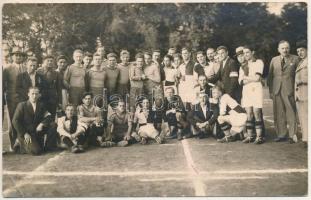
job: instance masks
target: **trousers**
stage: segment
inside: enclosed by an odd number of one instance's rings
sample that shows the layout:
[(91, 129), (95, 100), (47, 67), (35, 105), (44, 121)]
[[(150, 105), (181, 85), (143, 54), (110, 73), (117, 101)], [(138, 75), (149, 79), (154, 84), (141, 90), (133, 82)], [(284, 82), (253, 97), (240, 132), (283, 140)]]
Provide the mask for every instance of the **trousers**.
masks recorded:
[[(285, 89), (281, 88), (279, 93), (273, 96), (273, 103), (274, 119), (274, 123), (277, 135), (281, 138), (284, 138), (288, 136), (292, 138), (296, 133), (297, 131), (296, 107), (295, 104), (294, 95), (287, 95), (284, 90)], [(289, 125), (289, 129), (287, 129), (287, 125)]]

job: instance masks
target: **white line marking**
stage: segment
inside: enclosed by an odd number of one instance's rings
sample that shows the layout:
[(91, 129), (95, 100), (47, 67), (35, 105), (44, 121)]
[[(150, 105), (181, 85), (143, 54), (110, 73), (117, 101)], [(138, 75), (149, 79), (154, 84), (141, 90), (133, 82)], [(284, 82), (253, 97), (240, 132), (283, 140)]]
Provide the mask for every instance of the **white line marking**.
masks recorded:
[[(33, 182), (32, 177), (36, 176), (31, 173), (30, 174), (26, 174), (25, 173), (26, 177), (16, 183), (13, 187), (8, 188), (2, 192), (3, 196), (6, 197), (11, 193), (15, 191), (18, 191), (19, 188), (23, 186)], [(66, 152), (61, 152), (61, 153), (49, 159), (44, 163), (32, 171), (34, 173), (42, 171), (52, 163), (60, 159), (65, 153)], [(3, 175), (4, 173), (6, 171), (3, 171)]]
[[(60, 172), (46, 171), (7, 171), (3, 170), (3, 175), (30, 176), (34, 177), (35, 176), (54, 176), (58, 177), (79, 176), (132, 176), (152, 176), (161, 175), (165, 176), (184, 175), (186, 176), (190, 173), (186, 171), (113, 171), (109, 172), (97, 171), (92, 172), (86, 171), (64, 171)], [(231, 174), (235, 175), (240, 174), (275, 174), (298, 173), (307, 173), (309, 169), (303, 168), (302, 169), (296, 168), (288, 169), (277, 169), (255, 170), (222, 170), (210, 172), (211, 171), (200, 171), (197, 175), (204, 175), (213, 176), (216, 174)]]
[(3, 171), (3, 175), (15, 175), (44, 176), (145, 176), (150, 175), (148, 176), (161, 175), (186, 175), (189, 173), (186, 171), (121, 171), (123, 172), (118, 171), (112, 172), (114, 171), (108, 172), (96, 171), (92, 172), (86, 171), (65, 171), (59, 172), (39, 171), (30, 171), (26, 172), (20, 171)]
[(211, 172), (201, 172), (201, 174), (272, 174), (297, 173), (307, 173), (308, 171), (309, 170), (305, 168), (301, 169), (297, 168), (290, 169), (291, 168), (287, 169), (275, 169), (257, 170), (237, 170), (235, 171), (223, 170)]
[(195, 196), (206, 196), (205, 190), (205, 186), (201, 179), (200, 178), (199, 174), (195, 167), (190, 151), (188, 141), (186, 140), (182, 140), (182, 144), (183, 146), (184, 152), (189, 170), (190, 170), (190, 178), (192, 181), (194, 185), (195, 192)]
[[(213, 180), (240, 180), (257, 179), (267, 179), (270, 177), (256, 176), (220, 176), (211, 176), (207, 177), (201, 177), (200, 180), (206, 180), (204, 181)], [(192, 178), (188, 177), (167, 177), (169, 178), (165, 178), (143, 179), (139, 179), (139, 181), (144, 182), (154, 182), (171, 181), (186, 181)]]

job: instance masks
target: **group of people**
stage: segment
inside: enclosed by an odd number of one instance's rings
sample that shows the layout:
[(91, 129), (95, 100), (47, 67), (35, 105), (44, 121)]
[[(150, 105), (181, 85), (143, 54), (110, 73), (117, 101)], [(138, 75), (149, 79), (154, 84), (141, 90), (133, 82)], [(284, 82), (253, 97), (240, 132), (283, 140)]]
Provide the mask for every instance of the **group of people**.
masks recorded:
[[(45, 151), (65, 148), (74, 153), (83, 152), (90, 145), (103, 147), (124, 146), (137, 142), (144, 144), (153, 139), (160, 144), (169, 138), (185, 139), (190, 137), (203, 138), (213, 135), (220, 144), (240, 140), (244, 143), (264, 144), (265, 133), (262, 109), (263, 105), (263, 78), (264, 62), (257, 58), (253, 47), (244, 45), (236, 48), (235, 59), (229, 57), (228, 49), (224, 46), (196, 52), (194, 60), (189, 48), (182, 48), (179, 54), (176, 48), (170, 48), (162, 60), (160, 50), (140, 52), (135, 55), (135, 61), (130, 62), (130, 53), (126, 50), (121, 50), (120, 55), (113, 53), (106, 54), (104, 46), (99, 46), (94, 54), (77, 49), (73, 53), (73, 63), (68, 66), (69, 60), (65, 55), (45, 55), (40, 66), (34, 54), (26, 55), (17, 47), (3, 49), (3, 105), (7, 105), (8, 112), (10, 147), (11, 151), (38, 155)], [(296, 44), (298, 56), (289, 54), (290, 46), (287, 41), (280, 41), (278, 45), (279, 56), (273, 58), (270, 65), (267, 81), (274, 108), (275, 127), (277, 135), (275, 142), (289, 141), (289, 143), (297, 142), (297, 111), (302, 131), (302, 140), (307, 147), (307, 45), (305, 41)]]

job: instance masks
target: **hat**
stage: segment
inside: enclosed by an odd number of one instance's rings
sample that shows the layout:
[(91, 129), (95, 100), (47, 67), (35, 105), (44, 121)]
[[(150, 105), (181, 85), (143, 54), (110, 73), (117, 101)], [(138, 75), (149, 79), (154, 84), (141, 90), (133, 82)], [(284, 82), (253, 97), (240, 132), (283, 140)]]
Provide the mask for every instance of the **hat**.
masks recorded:
[(21, 49), (20, 47), (13, 47), (11, 54), (20, 54), (25, 55), (25, 54)]
[(57, 61), (62, 60), (60, 59), (68, 60), (66, 56), (64, 55), (60, 55), (57, 57)]
[(53, 56), (49, 54), (50, 55), (45, 55), (43, 58), (43, 60), (50, 59), (54, 59), (54, 57)]
[(112, 57), (117, 58), (117, 55), (114, 53), (110, 53), (107, 55), (107, 59), (108, 58)]
[(243, 54), (243, 51), (244, 47), (240, 46), (236, 48), (235, 53), (236, 51), (235, 57), (239, 56), (239, 55)]
[(217, 47), (216, 51), (222, 50), (222, 49), (226, 51), (228, 51), (227, 47), (225, 46), (220, 46), (218, 47)]
[(299, 48), (303, 48), (307, 49), (307, 41), (305, 40), (301, 40), (297, 42), (296, 43), (296, 48), (298, 49)]

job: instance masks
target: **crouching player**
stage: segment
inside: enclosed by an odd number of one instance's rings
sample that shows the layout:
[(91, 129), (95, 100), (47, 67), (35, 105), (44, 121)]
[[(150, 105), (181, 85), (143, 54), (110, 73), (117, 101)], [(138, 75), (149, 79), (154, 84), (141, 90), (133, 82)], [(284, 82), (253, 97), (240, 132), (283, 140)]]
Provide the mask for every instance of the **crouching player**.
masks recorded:
[(105, 132), (106, 124), (104, 118), (104, 111), (102, 110), (97, 106), (92, 103), (93, 98), (93, 94), (89, 92), (85, 92), (83, 95), (82, 104), (78, 106), (77, 110), (78, 112), (78, 118), (81, 122), (86, 124), (87, 126), (88, 143), (94, 146), (99, 146), (104, 147)]
[(194, 105), (194, 109), (189, 116), (189, 121), (191, 122), (193, 135), (200, 139), (201, 139), (208, 136), (209, 135), (213, 134), (214, 127), (219, 116), (219, 112), (218, 105), (210, 102), (208, 100), (208, 96), (205, 92), (201, 92), (199, 95), (199, 103)]
[(106, 141), (103, 143), (108, 147), (112, 145), (109, 145), (109, 142), (114, 145), (117, 144), (117, 146), (121, 146), (122, 147), (127, 146), (132, 143), (134, 142), (133, 138), (131, 134), (133, 126), (133, 114), (126, 111), (125, 106), (126, 108), (125, 104), (126, 103), (121, 100), (119, 100), (117, 106), (116, 111), (110, 116), (108, 120), (107, 135)]
[(219, 103), (219, 115), (218, 119), (219, 125), (225, 136), (221, 139), (216, 140), (221, 143), (230, 142), (234, 141), (236, 136), (242, 132), (245, 127), (246, 122), (247, 120), (247, 116), (245, 110), (231, 97), (227, 94), (223, 94), (223, 93), (222, 89), (218, 86), (214, 86), (216, 87), (213, 87), (212, 92), (213, 99)]
[(168, 127), (170, 132), (169, 137), (174, 138), (175, 138), (176, 135), (178, 140), (182, 140), (185, 131), (187, 131), (187, 127), (185, 124), (186, 120), (187, 122), (185, 109), (181, 99), (178, 95), (174, 95), (175, 91), (173, 87), (168, 87), (165, 89), (166, 95), (164, 102), (165, 116), (164, 120), (168, 123)]
[(65, 116), (58, 118), (57, 128), (57, 132), (59, 133), (61, 141), (66, 147), (69, 151), (70, 149), (72, 153), (77, 153), (84, 152), (84, 146), (86, 142), (86, 136), (85, 132), (87, 128), (87, 125), (79, 121), (77, 116), (75, 114), (75, 109), (74, 105), (70, 104), (68, 104), (65, 109)]
[(148, 138), (155, 139), (157, 143), (161, 144), (162, 143), (162, 139), (160, 136), (159, 131), (155, 128), (154, 124), (155, 116), (155, 112), (150, 109), (150, 104), (148, 99), (144, 98), (142, 101), (141, 106), (137, 104), (137, 107), (134, 118), (134, 128), (137, 127), (137, 123), (138, 125), (138, 134), (141, 138), (141, 144), (146, 144)]

